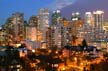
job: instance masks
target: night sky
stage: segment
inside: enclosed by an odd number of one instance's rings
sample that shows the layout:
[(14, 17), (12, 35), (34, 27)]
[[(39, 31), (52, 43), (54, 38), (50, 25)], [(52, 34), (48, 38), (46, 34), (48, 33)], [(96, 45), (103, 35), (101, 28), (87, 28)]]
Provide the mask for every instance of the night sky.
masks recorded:
[(63, 14), (64, 14), (65, 17), (69, 17), (69, 14), (70, 16), (72, 12), (77, 11), (83, 12), (87, 11), (91, 11), (96, 9), (105, 10), (107, 13), (108, 11), (108, 7), (107, 9), (108, 5), (108, 0), (0, 0), (0, 24), (3, 24), (8, 17), (12, 15), (11, 14), (16, 12), (20, 12), (24, 13), (24, 16), (26, 20), (30, 18), (29, 17), (33, 15), (37, 15), (40, 8), (47, 8), (51, 11), (58, 9), (61, 9)]
[(108, 21), (108, 0), (79, 0), (73, 4), (70, 5), (63, 8), (62, 9), (63, 15), (68, 18), (70, 19), (71, 13), (74, 12), (80, 12), (82, 16), (83, 18), (84, 16), (85, 11), (86, 12), (90, 12), (88, 11), (92, 12), (98, 10), (103, 10), (104, 12), (104, 19)]

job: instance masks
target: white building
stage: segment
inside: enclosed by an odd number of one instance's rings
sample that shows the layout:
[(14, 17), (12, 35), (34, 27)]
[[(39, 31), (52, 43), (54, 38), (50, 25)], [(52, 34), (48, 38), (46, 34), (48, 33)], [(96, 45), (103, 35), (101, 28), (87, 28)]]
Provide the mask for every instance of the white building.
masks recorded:
[(104, 15), (103, 17), (104, 13), (104, 12), (100, 10), (95, 11), (93, 12), (94, 22), (94, 27), (99, 31), (103, 30), (103, 26), (104, 20), (103, 21), (104, 17), (103, 19)]
[(86, 25), (87, 23), (90, 27), (94, 27), (94, 18), (92, 12), (86, 12), (85, 15), (85, 19), (84, 17), (85, 23)]
[[(43, 9), (45, 8), (41, 9), (40, 8), (38, 20), (39, 25), (39, 29), (42, 34), (41, 33), (42, 40), (41, 38), (42, 47), (45, 48), (46, 48), (47, 41), (46, 36), (47, 38), (46, 33), (49, 26), (49, 13), (48, 9)], [(43, 44), (43, 42), (44, 42), (44, 43)]]

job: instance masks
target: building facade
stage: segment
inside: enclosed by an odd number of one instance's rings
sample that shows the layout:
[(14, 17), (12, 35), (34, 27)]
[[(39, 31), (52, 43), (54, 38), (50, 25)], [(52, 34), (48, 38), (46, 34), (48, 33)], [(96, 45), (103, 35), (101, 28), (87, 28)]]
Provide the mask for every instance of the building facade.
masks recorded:
[(7, 43), (6, 44), (7, 40), (7, 35), (6, 30), (5, 30), (0, 27), (0, 45), (6, 45)]
[(13, 14), (12, 13), (11, 20), (14, 27), (14, 35), (15, 39), (13, 40), (17, 41), (21, 41), (25, 38), (24, 35), (25, 37), (24, 24), (24, 14), (19, 12), (17, 12)]
[(41, 33), (42, 40), (41, 38), (41, 40), (42, 48), (46, 48), (47, 46), (47, 41), (46, 36), (47, 38), (46, 34), (47, 30), (49, 27), (49, 13), (48, 9), (43, 8), (39, 10), (39, 12), (38, 17), (39, 15), (38, 20), (39, 26), (39, 30)]

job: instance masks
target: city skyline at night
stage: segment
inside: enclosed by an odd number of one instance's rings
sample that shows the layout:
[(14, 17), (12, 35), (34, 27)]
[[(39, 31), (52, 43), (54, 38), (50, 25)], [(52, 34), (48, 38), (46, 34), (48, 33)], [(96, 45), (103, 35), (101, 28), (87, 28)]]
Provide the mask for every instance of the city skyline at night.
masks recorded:
[(108, 0), (0, 0), (0, 10), (1, 8), (0, 15), (0, 71), (107, 71), (108, 69), (108, 4)]

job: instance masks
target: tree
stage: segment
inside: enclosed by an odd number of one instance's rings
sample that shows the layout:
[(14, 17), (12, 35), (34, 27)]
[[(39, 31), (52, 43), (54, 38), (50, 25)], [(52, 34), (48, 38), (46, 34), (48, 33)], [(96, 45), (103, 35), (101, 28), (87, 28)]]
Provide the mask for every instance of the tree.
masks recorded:
[(90, 67), (90, 71), (95, 71), (95, 68), (93, 64), (91, 64)]
[(80, 48), (84, 49), (86, 46), (86, 49), (88, 45), (85, 39), (83, 39), (82, 43), (82, 47)]

